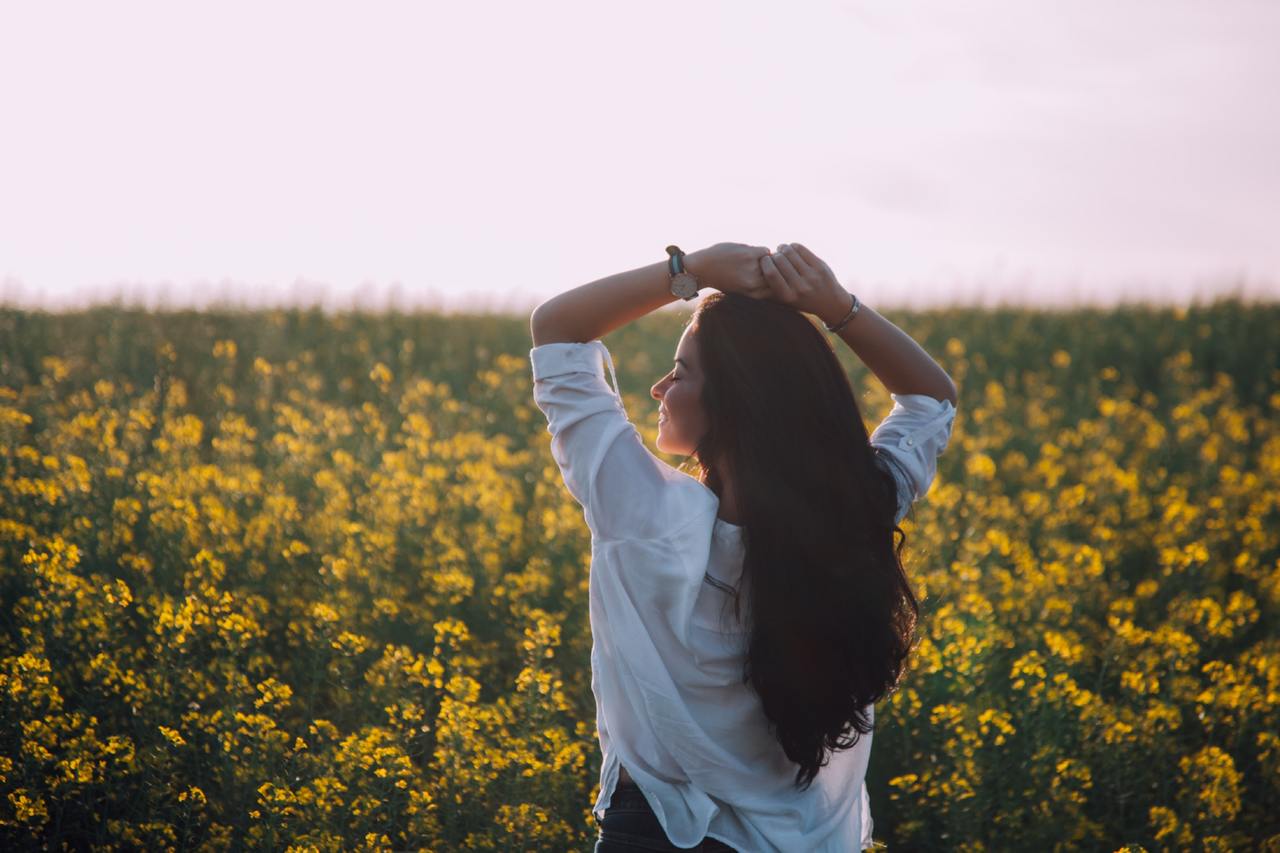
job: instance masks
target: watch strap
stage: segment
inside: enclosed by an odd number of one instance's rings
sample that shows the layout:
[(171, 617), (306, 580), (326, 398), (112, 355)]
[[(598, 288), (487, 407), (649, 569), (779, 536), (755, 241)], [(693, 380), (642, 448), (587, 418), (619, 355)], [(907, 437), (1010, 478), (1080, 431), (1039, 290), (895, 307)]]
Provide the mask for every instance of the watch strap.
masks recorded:
[(669, 275), (674, 276), (682, 272), (686, 272), (683, 261), (685, 252), (676, 245), (673, 244), (666, 247), (666, 251), (669, 255), (668, 262)]

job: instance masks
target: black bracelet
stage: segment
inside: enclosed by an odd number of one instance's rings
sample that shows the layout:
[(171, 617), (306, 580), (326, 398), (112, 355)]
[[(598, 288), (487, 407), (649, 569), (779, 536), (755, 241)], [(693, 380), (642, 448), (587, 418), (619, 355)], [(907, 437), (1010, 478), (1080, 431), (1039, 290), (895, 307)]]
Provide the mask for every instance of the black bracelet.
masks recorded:
[(828, 332), (837, 332), (847, 324), (857, 313), (860, 307), (860, 303), (855, 293), (851, 294), (853, 297), (853, 303), (849, 312), (839, 323), (834, 326), (823, 324)]

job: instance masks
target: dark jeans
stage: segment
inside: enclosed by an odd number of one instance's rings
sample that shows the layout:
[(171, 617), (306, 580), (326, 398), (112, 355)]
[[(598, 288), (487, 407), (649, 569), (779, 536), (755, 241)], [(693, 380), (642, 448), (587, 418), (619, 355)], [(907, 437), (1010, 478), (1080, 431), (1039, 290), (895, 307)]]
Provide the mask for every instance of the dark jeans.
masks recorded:
[(714, 838), (706, 837), (696, 848), (678, 848), (670, 842), (640, 789), (633, 783), (619, 780), (603, 818), (599, 823), (599, 834), (592, 853), (633, 853), (637, 851), (662, 851), (666, 853), (681, 851), (704, 851), (708, 853), (737, 853), (733, 848)]

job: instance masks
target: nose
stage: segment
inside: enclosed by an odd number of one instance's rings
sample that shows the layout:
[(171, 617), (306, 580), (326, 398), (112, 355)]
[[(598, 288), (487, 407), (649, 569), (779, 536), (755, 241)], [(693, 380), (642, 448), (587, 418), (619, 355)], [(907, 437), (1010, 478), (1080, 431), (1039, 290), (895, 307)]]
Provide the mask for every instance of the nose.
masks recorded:
[(661, 401), (663, 393), (660, 389), (662, 388), (662, 382), (659, 382), (651, 387), (651, 396), (655, 399)]

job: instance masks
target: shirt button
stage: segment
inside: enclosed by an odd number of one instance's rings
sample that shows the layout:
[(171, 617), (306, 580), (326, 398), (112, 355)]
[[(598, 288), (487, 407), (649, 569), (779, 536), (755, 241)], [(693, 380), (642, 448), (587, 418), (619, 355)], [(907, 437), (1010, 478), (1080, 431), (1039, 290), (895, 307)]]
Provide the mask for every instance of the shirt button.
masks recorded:
[(913, 445), (913, 439), (909, 438), (908, 438), (906, 442), (909, 445)]

